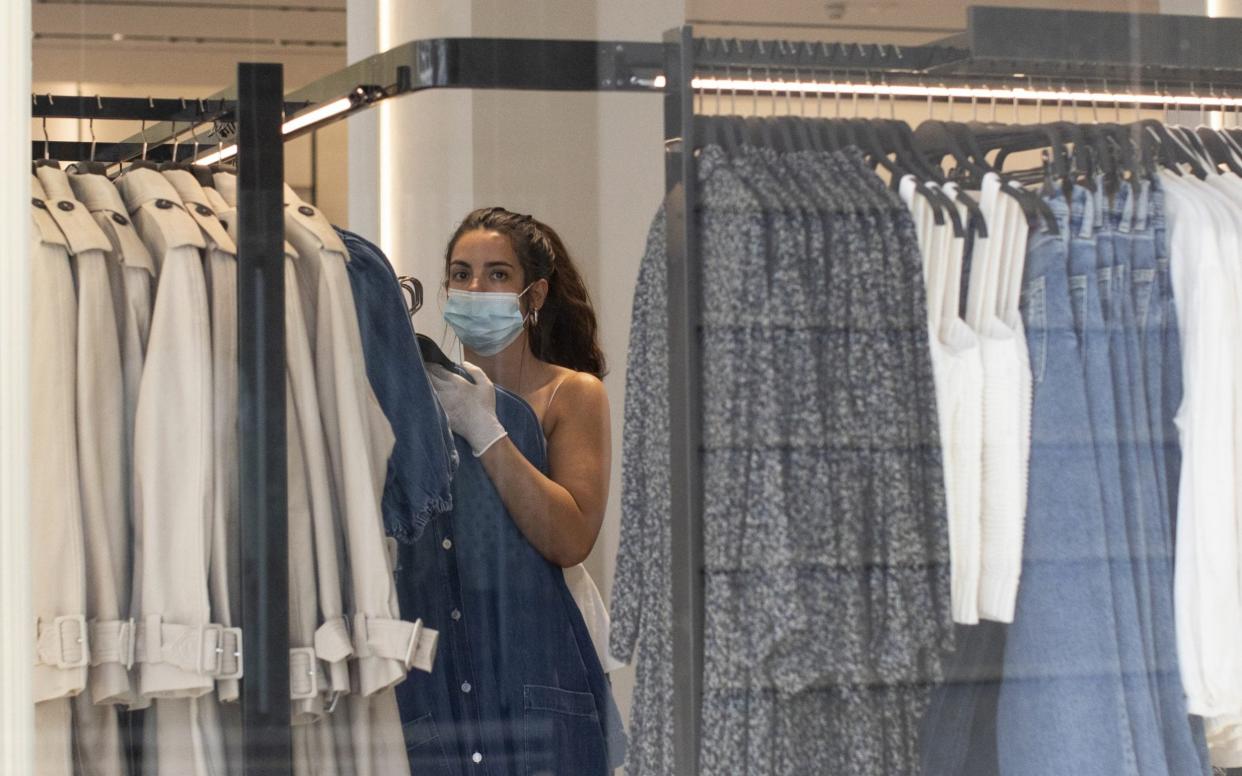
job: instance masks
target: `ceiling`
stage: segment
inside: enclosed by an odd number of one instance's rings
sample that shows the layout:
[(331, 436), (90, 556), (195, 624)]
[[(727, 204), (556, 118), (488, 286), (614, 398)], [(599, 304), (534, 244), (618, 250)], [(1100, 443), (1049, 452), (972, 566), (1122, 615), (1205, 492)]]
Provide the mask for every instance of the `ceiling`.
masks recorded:
[(346, 65), (346, 13), (344, 0), (46, 0), (33, 0), (34, 52), (34, 81), (124, 84), (158, 83), (205, 86), (201, 93), (209, 93), (232, 82), (237, 61), (276, 61), (285, 64), (285, 84), (294, 88)]

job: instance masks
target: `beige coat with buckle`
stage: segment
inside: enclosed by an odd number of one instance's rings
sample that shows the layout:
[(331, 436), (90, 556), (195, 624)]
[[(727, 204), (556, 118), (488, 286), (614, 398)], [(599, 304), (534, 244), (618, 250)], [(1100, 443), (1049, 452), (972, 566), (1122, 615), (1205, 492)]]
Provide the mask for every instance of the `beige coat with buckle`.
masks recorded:
[(154, 700), (154, 725), (148, 725), (147, 770), (170, 768), (197, 776), (216, 776), (229, 773), (214, 690), (219, 679), (227, 697), (240, 673), (241, 632), (229, 627), (225, 560), (219, 550), (220, 537), (216, 503), (212, 322), (204, 264), (221, 261), (217, 244), (210, 242), (172, 184), (154, 169), (133, 169), (120, 178), (117, 184), (133, 222), (158, 266), (158, 282), (145, 363), (140, 384), (134, 436), (135, 532), (140, 541), (135, 556), (138, 692)]
[(35, 171), (49, 199), (49, 211), (71, 244), (77, 291), (77, 350), (76, 395), (78, 456), (85, 556), (86, 594), (90, 655), (88, 687), (74, 699), (75, 767), (79, 776), (120, 776), (127, 772), (115, 703), (124, 703), (130, 695), (129, 670), (132, 660), (132, 622), (127, 617), (129, 605), (129, 528), (126, 508), (125, 441), (121, 355), (109, 268), (112, 243), (71, 189), (68, 175), (57, 167), (43, 166)]
[(35, 643), (32, 682), (35, 705), (35, 767), (40, 776), (68, 776), (71, 772), (71, 698), (85, 689), (90, 655), (86, 617), (85, 562), (76, 432), (77, 308), (69, 255), (75, 250), (94, 250), (90, 235), (64, 234), (49, 211), (58, 204), (50, 203), (38, 178), (32, 180), (31, 311), (31, 494), (31, 553), (39, 560), (32, 586)]

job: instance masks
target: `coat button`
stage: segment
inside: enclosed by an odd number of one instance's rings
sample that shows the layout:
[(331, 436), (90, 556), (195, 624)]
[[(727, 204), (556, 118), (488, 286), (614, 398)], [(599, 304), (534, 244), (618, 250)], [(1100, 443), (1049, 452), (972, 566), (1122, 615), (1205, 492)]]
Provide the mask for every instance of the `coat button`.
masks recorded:
[(450, 538), (445, 538), (442, 542), (442, 548), (449, 551), (452, 547), (452, 542)]
[(57, 203), (57, 207), (61, 210), (67, 212), (74, 210), (74, 203), (69, 201), (62, 200)]
[(169, 209), (173, 207), (173, 203), (169, 200), (161, 198), (155, 201), (155, 206), (160, 209)]
[(467, 694), (471, 692), (472, 687), (469, 682), (463, 682), (461, 686), (462, 692)]
[(461, 612), (457, 609), (453, 609), (450, 615), (452, 620), (457, 621), (461, 619)]
[(127, 218), (123, 215), (119, 213), (114, 213), (110, 214), (112, 219), (116, 224), (123, 226), (127, 225), (129, 222)]
[(196, 204), (195, 207), (196, 212), (201, 216), (208, 217), (214, 215), (213, 211), (205, 205), (201, 204)]
[(45, 202), (38, 198), (32, 198), (31, 201), (33, 206), (37, 208), (46, 210), (47, 206)]
[(315, 211), (309, 206), (303, 205), (298, 208), (298, 212), (305, 216), (311, 216), (315, 215)]
[(483, 758), (482, 754), (478, 752), (474, 752), (471, 757), (472, 761), (476, 764), (480, 764), (482, 762)]

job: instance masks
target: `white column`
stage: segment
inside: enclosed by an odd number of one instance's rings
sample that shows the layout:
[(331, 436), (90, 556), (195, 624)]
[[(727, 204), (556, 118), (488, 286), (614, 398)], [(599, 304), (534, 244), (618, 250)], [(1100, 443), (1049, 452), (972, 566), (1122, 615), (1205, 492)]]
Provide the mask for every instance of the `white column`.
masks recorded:
[[(443, 342), (441, 282), (444, 274), (442, 260), (444, 244), (457, 221), (473, 206), (472, 92), (464, 91), (430, 91), (393, 100), (350, 119), (350, 228), (381, 245), (400, 274), (412, 274), (424, 284), (425, 307), (414, 322), (418, 330)], [(471, 3), (438, 3), (429, 0), (348, 0), (348, 38), (350, 62), (414, 39), (471, 36)]]
[(20, 118), (30, 115), (32, 10), (29, 2), (7, 2), (0, 11), (0, 55), (5, 63), (0, 78), (0, 104), (4, 114), (14, 118), (0, 128), (0, 230), (5, 236), (6, 250), (0, 260), (0, 363), (4, 372), (0, 384), (0, 635), (0, 726), (0, 774), (30, 774), (33, 769), (33, 708), (31, 690), (32, 619), (30, 594), (31, 562), (29, 555), (30, 496), (29, 491), (29, 432), (30, 278), (29, 273), (30, 121)]

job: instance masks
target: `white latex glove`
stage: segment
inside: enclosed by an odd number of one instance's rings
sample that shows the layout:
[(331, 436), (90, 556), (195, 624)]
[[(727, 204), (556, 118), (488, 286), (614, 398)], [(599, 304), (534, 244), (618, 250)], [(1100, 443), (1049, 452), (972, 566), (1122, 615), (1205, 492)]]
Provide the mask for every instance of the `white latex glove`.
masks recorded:
[(463, 362), (462, 367), (475, 379), (473, 383), (439, 365), (427, 365), (427, 373), (448, 418), (451, 430), (464, 438), (469, 444), (475, 457), (481, 456), (496, 442), (507, 436), (507, 432), (497, 419), (495, 412), (495, 388), (483, 370), (468, 362)]

